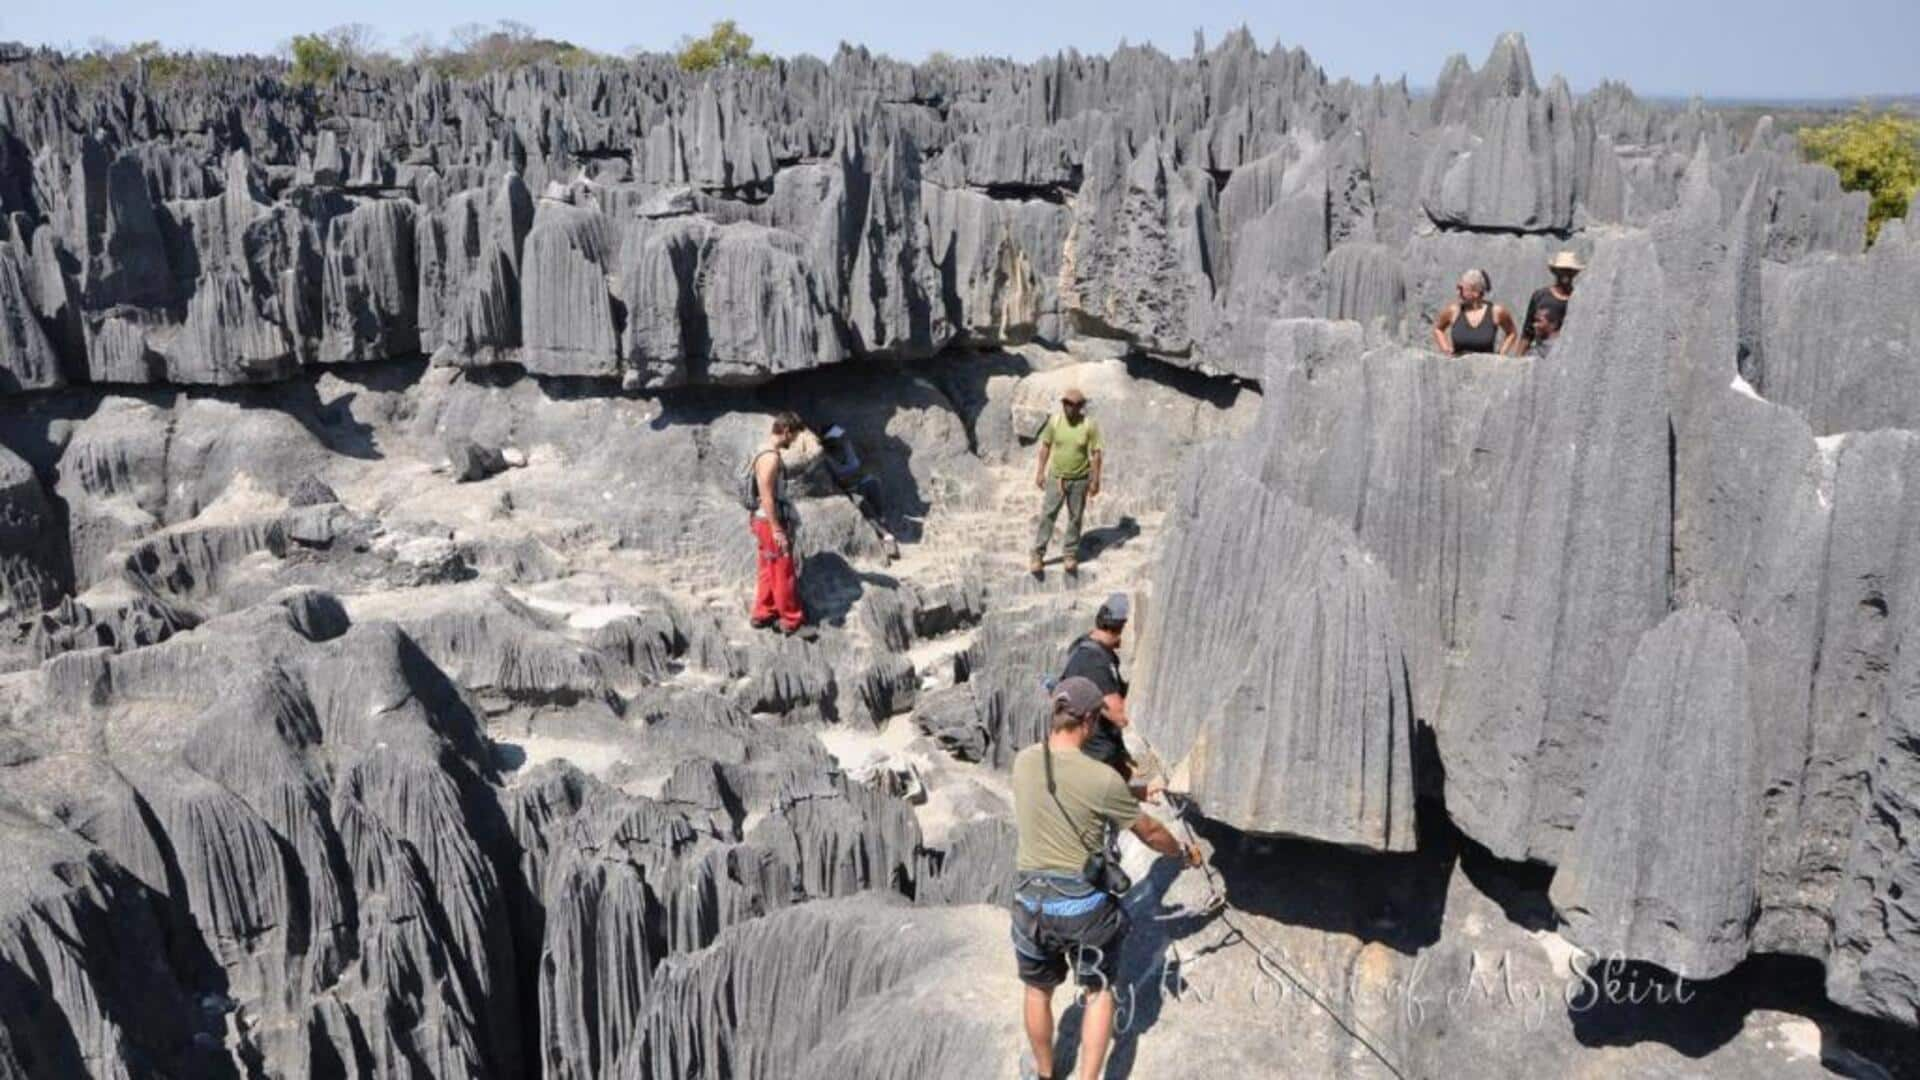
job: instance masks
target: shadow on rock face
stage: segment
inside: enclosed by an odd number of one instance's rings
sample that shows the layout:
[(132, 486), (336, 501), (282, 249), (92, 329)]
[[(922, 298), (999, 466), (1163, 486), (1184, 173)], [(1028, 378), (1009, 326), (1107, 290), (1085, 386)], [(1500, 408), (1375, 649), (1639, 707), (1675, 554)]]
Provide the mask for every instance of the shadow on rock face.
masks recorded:
[(517, 771), (525, 765), (528, 755), (523, 747), (511, 743), (490, 740), (491, 762), (495, 768), (503, 772)]
[(827, 551), (808, 556), (805, 560), (799, 582), (802, 602), (810, 622), (844, 628), (848, 615), (864, 594), (867, 587), (899, 588), (899, 581), (889, 575), (859, 571), (837, 552)]
[(1548, 896), (1555, 869), (1542, 863), (1513, 862), (1501, 859), (1467, 837), (1456, 833), (1461, 848), (1460, 861), (1463, 872), (1477, 889), (1500, 905), (1509, 920), (1528, 931), (1550, 931), (1561, 924)]
[[(354, 402), (360, 391), (350, 391), (323, 402), (312, 379), (300, 379), (263, 391), (248, 387), (236, 392), (236, 397), (251, 394), (270, 407), (284, 410), (333, 453), (361, 460), (378, 460), (384, 457), (376, 442), (373, 427), (355, 415)], [(424, 361), (403, 361), (368, 366), (336, 365), (326, 371), (337, 381), (360, 387), (373, 396), (397, 394), (417, 381), (426, 366)]]
[(1446, 903), (1448, 881), (1460, 849), (1457, 834), (1436, 802), (1422, 802), (1418, 810), (1419, 847), (1412, 853), (1383, 853), (1357, 850), (1310, 840), (1252, 835), (1197, 815), (1191, 821), (1197, 833), (1212, 846), (1215, 867), (1231, 905), (1248, 913), (1292, 925), (1351, 935), (1366, 943), (1380, 943), (1409, 956), (1438, 940)]
[(1222, 410), (1232, 408), (1241, 393), (1250, 384), (1235, 377), (1210, 375), (1133, 353), (1126, 357), (1127, 373), (1134, 379), (1156, 383), (1189, 398), (1197, 399)]
[(1019, 354), (988, 350), (942, 357), (920, 368), (918, 372), (936, 384), (952, 403), (965, 427), (972, 452), (987, 461), (998, 461), (1014, 451), (1018, 442), (1008, 407), (1017, 381), (1035, 371), (1031, 360)]
[(1142, 531), (1136, 519), (1130, 515), (1122, 517), (1116, 524), (1096, 528), (1083, 533), (1081, 552), (1084, 559), (1091, 560), (1111, 549), (1116, 549), (1139, 537)]
[(1106, 1075), (1121, 1080), (1132, 1076), (1141, 1038), (1151, 1031), (1159, 1019), (1169, 993), (1184, 993), (1187, 987), (1178, 952), (1169, 952), (1171, 942), (1188, 940), (1220, 916), (1220, 911), (1190, 911), (1166, 905), (1165, 896), (1182, 869), (1177, 859), (1156, 859), (1152, 870), (1129, 897), (1129, 910), (1134, 922), (1121, 958), (1120, 979), (1128, 989), (1124, 999), (1127, 1023), (1116, 1036), (1106, 1067)]
[(1763, 1010), (1790, 1013), (1810, 1019), (1820, 1030), (1822, 1063), (1842, 1076), (1920, 1077), (1920, 1032), (1846, 1012), (1825, 999), (1823, 965), (1816, 959), (1775, 954), (1756, 954), (1720, 978), (1698, 982), (1679, 980), (1670, 972), (1650, 964), (1602, 960), (1591, 966), (1566, 1009), (1577, 1040), (1586, 1047), (1625, 1047), (1648, 1041), (1664, 1045), (1690, 1058), (1705, 1058), (1738, 1037), (1752, 1013)]
[[(1103, 1075), (1118, 1080), (1133, 1076), (1140, 1041), (1156, 1026), (1168, 996), (1186, 991), (1178, 954), (1169, 952), (1170, 943), (1189, 939), (1218, 917), (1219, 912), (1188, 911), (1166, 903), (1166, 896), (1182, 869), (1177, 859), (1156, 859), (1150, 872), (1128, 893), (1125, 904), (1131, 924), (1122, 944), (1116, 980), (1116, 1030)], [(1055, 1076), (1075, 1075), (1085, 1002), (1077, 999), (1062, 1013), (1056, 1033)]]

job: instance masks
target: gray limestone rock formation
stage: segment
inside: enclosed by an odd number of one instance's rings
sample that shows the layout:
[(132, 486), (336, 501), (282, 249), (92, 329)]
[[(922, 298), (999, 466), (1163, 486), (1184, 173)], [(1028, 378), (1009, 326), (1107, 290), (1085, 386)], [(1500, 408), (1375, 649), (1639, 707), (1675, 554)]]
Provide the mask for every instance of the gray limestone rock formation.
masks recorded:
[(977, 908), (932, 915), (920, 909), (862, 899), (806, 905), (726, 933), (709, 952), (670, 961), (661, 972), (657, 991), (644, 1017), (644, 1037), (631, 1044), (618, 1072), (638, 1076), (692, 1076), (723, 1068), (740, 1077), (966, 1077), (1014, 1069), (1014, 1053), (992, 1036), (1000, 1021), (944, 989), (979, 977), (1005, 959), (980, 947), (983, 935), (1000, 947), (1002, 918)]
[(35, 472), (17, 456), (0, 446), (0, 619), (14, 621), (55, 605), (65, 590), (62, 569), (64, 543), (53, 510)]
[(323, 322), (319, 359), (327, 363), (363, 362), (411, 355), (419, 351), (418, 276), (414, 254), (414, 211), (411, 203), (380, 199), (355, 199), (348, 210), (327, 222), (324, 253)]
[(1250, 477), (1226, 466), (1195, 477), (1190, 521), (1172, 537), (1155, 582), (1151, 620), (1144, 632), (1155, 645), (1143, 676), (1142, 715), (1153, 716), (1153, 744), (1170, 767), (1185, 764), (1192, 794), (1209, 816), (1250, 832), (1299, 836), (1377, 850), (1411, 850), (1414, 845), (1412, 746), (1413, 712), (1405, 653), (1395, 626), (1394, 600), (1385, 576), (1343, 531)]
[(8, 246), (0, 245), (0, 393), (14, 394), (61, 385), (64, 381), (59, 357), (41, 325), (28, 291), (28, 275), (16, 253)]
[(421, 351), (464, 365), (504, 362), (521, 343), (520, 328), (521, 283), (520, 270), (524, 244), (534, 216), (532, 199), (519, 176), (512, 173), (486, 190), (460, 191), (435, 212), (418, 217), (415, 246), (419, 278), (418, 295)]
[(599, 212), (543, 199), (526, 238), (522, 271), (522, 365), (538, 375), (608, 376), (618, 373), (618, 346), (607, 277), (612, 250), (608, 224)]
[(1657, 324), (1627, 313), (1662, 296), (1660, 274), (1650, 241), (1640, 236), (1600, 248), (1582, 285), (1579, 307), (1551, 358), (1534, 362), (1507, 415), (1509, 444), (1500, 450), (1509, 467), (1488, 530), (1476, 617), (1465, 658), (1435, 725), (1447, 767), (1448, 810), (1470, 834), (1503, 857), (1557, 860), (1581, 812), (1581, 800), (1610, 720), (1613, 694), (1636, 642), (1666, 611), (1669, 585), (1668, 406), (1664, 353)]
[[(1650, 107), (1614, 83), (1577, 98), (1556, 78), (1541, 89), (1521, 39), (1503, 36), (1479, 70), (1456, 56), (1427, 100), (1404, 86), (1329, 81), (1300, 49), (1263, 52), (1248, 35), (1231, 35), (1214, 49), (1177, 61), (1145, 48), (1019, 67), (967, 64), (917, 69), (857, 52), (707, 81), (657, 59), (499, 80), (373, 73), (304, 95), (262, 94), (279, 69), (216, 59), (163, 89), (132, 79), (120, 88), (147, 111), (121, 108), (110, 88), (73, 86), (58, 65), (0, 95), (12, 118), (0, 191), (22, 288), (0, 268), (0, 312), (32, 310), (46, 343), (9, 314), (18, 390), (50, 383), (56, 371), (90, 382), (216, 384), (291, 378), (301, 366), (427, 354), (454, 366), (517, 366), (546, 375), (624, 376), (642, 386), (749, 381), (858, 356), (920, 357), (951, 344), (1108, 337), (1186, 365), (1259, 379), (1258, 344), (1270, 318), (1329, 314), (1376, 322), (1387, 338), (1417, 342), (1465, 252), (1396, 277), (1392, 257), (1419, 267), (1435, 240), (1579, 239), (1581, 231), (1649, 220), (1675, 203), (1684, 162), (1703, 152), (1729, 201), (1751, 186), (1766, 223), (1759, 249), (1781, 266), (1861, 249), (1866, 203), (1763, 124), (1740, 147), (1717, 115)], [(1511, 274), (1476, 257), (1519, 297), (1544, 275), (1531, 256)], [(1872, 354), (1881, 338), (1863, 333), (1851, 351)]]
[(1192, 166), (1182, 167), (1157, 140), (1150, 140), (1132, 155), (1117, 133), (1108, 132), (1089, 148), (1086, 171), (1062, 263), (1063, 299), (1089, 336), (1121, 337), (1153, 353), (1183, 355), (1192, 351), (1194, 339), (1206, 328), (1215, 293), (1220, 242), (1214, 208), (1215, 194), (1212, 179)]
[(852, 259), (847, 275), (846, 316), (854, 348), (863, 353), (907, 356), (928, 354), (947, 344), (954, 334), (932, 259), (933, 239), (929, 233), (919, 166), (920, 149), (908, 131), (891, 129), (863, 143), (857, 138), (840, 151), (848, 186), (849, 208), (864, 196), (864, 217), (850, 233), (842, 232), (842, 242), (851, 241)]
[[(31, 808), (31, 828), (45, 837), (88, 837), (93, 863), (138, 880), (154, 899), (150, 908), (190, 945), (152, 956), (188, 993), (277, 1023), (250, 1024), (235, 1049), (276, 1069), (303, 1071), (339, 1061), (377, 1070), (383, 1061), (420, 1060), (433, 1070), (492, 1071), (518, 1058), (512, 948), (503, 896), (472, 793), (481, 775), (471, 717), (405, 637), (388, 628), (356, 627), (315, 642), (296, 629), (291, 609), (269, 606), (118, 657), (82, 652), (54, 659), (31, 677), (37, 689), (10, 716), (16, 730), (34, 730), (36, 716), (56, 713), (99, 734), (97, 757), (75, 763), (46, 742), (10, 757), (7, 789)], [(167, 731), (118, 731), (106, 719), (129, 701), (164, 703), (182, 719)], [(206, 1053), (207, 1043), (182, 1038), (155, 1065), (183, 1069)], [(97, 1010), (124, 990), (108, 988), (72, 1018), (112, 1024)], [(415, 998), (387, 973), (409, 970), (436, 992)], [(29, 1004), (9, 996), (9, 1027)], [(76, 766), (103, 779), (75, 786)], [(87, 947), (106, 944), (96, 932), (77, 939)], [(201, 1012), (195, 1026), (219, 1022)]]
[(1749, 697), (1748, 650), (1730, 618), (1707, 609), (1689, 608), (1671, 615), (1639, 642), (1621, 682), (1591, 789), (1554, 879), (1551, 894), (1573, 941), (1597, 955), (1653, 961), (1689, 979), (1702, 980), (1724, 974), (1746, 957), (1755, 907), (1761, 749)]
[[(1866, 202), (1771, 124), (1538, 77), (1517, 35), (1445, 66), (1430, 92), (1328, 79), (1301, 49), (1262, 48), (1244, 31), (1176, 59), (1154, 49), (908, 65), (860, 49), (691, 74), (664, 56), (517, 63), (479, 74), (401, 63), (293, 89), (283, 60), (197, 56), (189, 62), (0, 51), (0, 1075), (860, 1076), (1012, 1074), (1020, 1044), (1005, 928), (1015, 836), (1004, 768), (1045, 730), (1042, 684), (1111, 589), (1141, 610), (1125, 641), (1136, 749), (1191, 792), (1219, 878), (1139, 866), (1116, 1070), (1142, 1075), (1340, 1074), (1374, 1066), (1317, 1005), (1277, 1014), (1232, 1003), (1278, 985), (1248, 944), (1273, 941), (1412, 1074), (1794, 1074), (1883, 1043), (1895, 1065), (1920, 1027), (1916, 621), (1920, 596), (1920, 380), (1911, 363), (1920, 209), (1865, 248)], [(1424, 965), (1469, 964), (1485, 945), (1545, 981), (1586, 948), (1712, 982), (1719, 1012), (1584, 1015), (1552, 1003), (1524, 1039), (1483, 1016), (1433, 1027), (1405, 1008)], [(846, 429), (883, 507), (877, 529), (818, 466), (810, 437), (790, 454), (810, 641), (747, 626), (755, 542), (730, 489), (776, 408)], [(1022, 575), (1034, 433), (1069, 385), (1091, 395), (1109, 451), (1081, 577)], [(1440, 358), (1428, 329), (1463, 269), (1484, 269), (1517, 318), (1560, 249), (1587, 258), (1564, 333), (1545, 356)], [(1237, 905), (1230, 929), (1203, 911), (1215, 884)]]
[(1907, 237), (1907, 229), (1894, 222), (1868, 253), (1828, 257), (1788, 266), (1769, 262), (1764, 268), (1764, 366), (1751, 381), (1764, 397), (1802, 412), (1819, 435), (1920, 424), (1920, 399), (1909, 377), (1911, 344), (1920, 333), (1915, 306), (1907, 300), (1920, 288), (1920, 241)]
[(626, 321), (624, 366), (641, 373), (643, 386), (672, 386), (692, 381), (730, 383), (758, 382), (785, 372), (836, 362), (844, 353), (803, 242), (791, 234), (745, 221), (719, 226), (691, 218), (635, 222), (624, 240), (620, 266)]

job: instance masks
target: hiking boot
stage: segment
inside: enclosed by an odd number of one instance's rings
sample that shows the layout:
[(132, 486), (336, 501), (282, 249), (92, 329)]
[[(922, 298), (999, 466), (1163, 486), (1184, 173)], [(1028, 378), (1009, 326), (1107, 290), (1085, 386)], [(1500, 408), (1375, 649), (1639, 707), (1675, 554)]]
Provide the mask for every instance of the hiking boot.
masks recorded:
[(1030, 556), (1029, 567), (1029, 573), (1033, 576), (1037, 578), (1042, 576), (1044, 571), (1044, 557), (1040, 554), (1034, 554)]
[(750, 619), (750, 626), (756, 630), (766, 630), (774, 627), (776, 621), (773, 617), (763, 619)]
[(808, 624), (800, 624), (793, 626), (780, 626), (779, 631), (787, 637), (809, 642), (815, 641), (819, 637), (817, 628)]
[(1073, 554), (1069, 554), (1065, 556), (1063, 563), (1063, 568), (1066, 573), (1070, 575), (1077, 575), (1079, 564), (1078, 556)]
[(896, 538), (891, 533), (882, 533), (883, 546), (889, 560), (898, 559), (900, 555), (900, 548)]

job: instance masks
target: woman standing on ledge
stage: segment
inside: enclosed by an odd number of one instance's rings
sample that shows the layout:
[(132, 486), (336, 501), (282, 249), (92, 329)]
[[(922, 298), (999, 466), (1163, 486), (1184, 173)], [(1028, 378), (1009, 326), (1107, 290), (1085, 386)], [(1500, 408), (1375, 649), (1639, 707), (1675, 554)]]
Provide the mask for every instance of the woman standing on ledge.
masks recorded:
[(1458, 300), (1446, 306), (1437, 317), (1433, 331), (1435, 344), (1443, 354), (1450, 356), (1471, 353), (1495, 353), (1505, 351), (1506, 345), (1517, 340), (1517, 330), (1510, 310), (1489, 301), (1490, 279), (1484, 270), (1473, 269), (1462, 274), (1457, 285)]

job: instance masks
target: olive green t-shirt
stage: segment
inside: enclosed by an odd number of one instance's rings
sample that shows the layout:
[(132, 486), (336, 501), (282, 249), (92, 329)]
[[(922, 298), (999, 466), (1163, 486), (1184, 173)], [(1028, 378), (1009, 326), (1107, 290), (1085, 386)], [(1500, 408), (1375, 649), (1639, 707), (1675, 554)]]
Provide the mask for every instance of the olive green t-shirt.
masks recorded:
[(1018, 839), (1016, 864), (1019, 871), (1043, 871), (1074, 874), (1081, 872), (1088, 857), (1104, 843), (1104, 823), (1110, 821), (1118, 829), (1130, 828), (1141, 814), (1138, 802), (1115, 770), (1077, 750), (1052, 751), (1058, 806), (1047, 791), (1043, 744), (1037, 743), (1018, 752), (1011, 771)]
[(1055, 413), (1040, 432), (1039, 441), (1051, 447), (1048, 466), (1050, 475), (1058, 479), (1078, 479), (1088, 476), (1091, 471), (1091, 453), (1104, 450), (1097, 422), (1084, 416), (1078, 424), (1069, 424), (1063, 415)]

